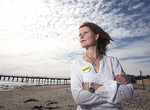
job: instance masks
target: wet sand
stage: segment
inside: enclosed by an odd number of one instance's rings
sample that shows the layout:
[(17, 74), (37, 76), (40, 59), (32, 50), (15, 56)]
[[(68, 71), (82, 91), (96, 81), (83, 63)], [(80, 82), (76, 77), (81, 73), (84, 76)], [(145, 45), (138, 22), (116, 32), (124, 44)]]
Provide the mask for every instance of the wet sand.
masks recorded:
[[(0, 91), (0, 110), (76, 110), (76, 105), (73, 99), (71, 94), (70, 85), (51, 85), (47, 86), (38, 86), (20, 87), (10, 91)], [(123, 102), (124, 110), (150, 110), (150, 85), (145, 85), (146, 90), (143, 90), (142, 85), (140, 85), (134, 84), (134, 96), (132, 100), (126, 101)]]

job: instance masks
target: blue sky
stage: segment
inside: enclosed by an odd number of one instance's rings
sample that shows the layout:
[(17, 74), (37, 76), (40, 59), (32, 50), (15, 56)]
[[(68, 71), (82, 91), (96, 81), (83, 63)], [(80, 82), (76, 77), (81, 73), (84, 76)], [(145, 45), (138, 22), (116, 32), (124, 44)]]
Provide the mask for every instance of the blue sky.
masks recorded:
[(41, 76), (49, 76), (66, 77), (70, 77), (70, 68), (72, 60), (82, 57), (85, 53), (85, 49), (82, 49), (79, 43), (79, 32), (78, 28), (82, 23), (87, 21), (95, 23), (104, 29), (116, 41), (108, 46), (107, 56), (116, 56), (124, 68), (124, 70), (127, 74), (138, 75), (140, 70), (143, 72), (143, 75), (150, 75), (150, 42), (150, 31), (150, 0), (83, 0), (0, 0), (0, 46), (0, 69), (2, 74), (26, 75)]

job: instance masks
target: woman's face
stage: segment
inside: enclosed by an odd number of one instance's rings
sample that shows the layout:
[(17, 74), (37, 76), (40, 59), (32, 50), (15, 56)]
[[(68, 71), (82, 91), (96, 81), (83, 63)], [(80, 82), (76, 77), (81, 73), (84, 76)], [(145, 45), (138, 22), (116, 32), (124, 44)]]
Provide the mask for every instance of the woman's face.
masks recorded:
[(89, 27), (85, 26), (79, 29), (79, 31), (80, 43), (83, 48), (87, 48), (91, 46), (95, 46), (97, 42), (96, 43), (97, 39), (97, 34), (94, 34), (94, 33)]

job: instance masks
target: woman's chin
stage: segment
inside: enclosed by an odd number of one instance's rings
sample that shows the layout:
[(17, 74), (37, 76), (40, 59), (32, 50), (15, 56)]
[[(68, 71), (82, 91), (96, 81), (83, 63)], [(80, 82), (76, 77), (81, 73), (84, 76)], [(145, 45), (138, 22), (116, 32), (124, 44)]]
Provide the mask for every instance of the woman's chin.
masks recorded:
[(86, 48), (88, 47), (84, 45), (80, 45), (83, 47), (81, 48)]

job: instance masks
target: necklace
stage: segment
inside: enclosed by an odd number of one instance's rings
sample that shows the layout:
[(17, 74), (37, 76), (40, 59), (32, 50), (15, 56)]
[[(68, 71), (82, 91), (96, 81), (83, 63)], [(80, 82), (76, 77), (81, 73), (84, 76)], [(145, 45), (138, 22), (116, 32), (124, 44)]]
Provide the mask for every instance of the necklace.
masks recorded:
[(93, 62), (92, 65), (95, 66), (96, 66), (95, 62), (99, 55), (99, 53), (97, 56), (95, 60), (94, 61), (86, 54), (87, 57)]

